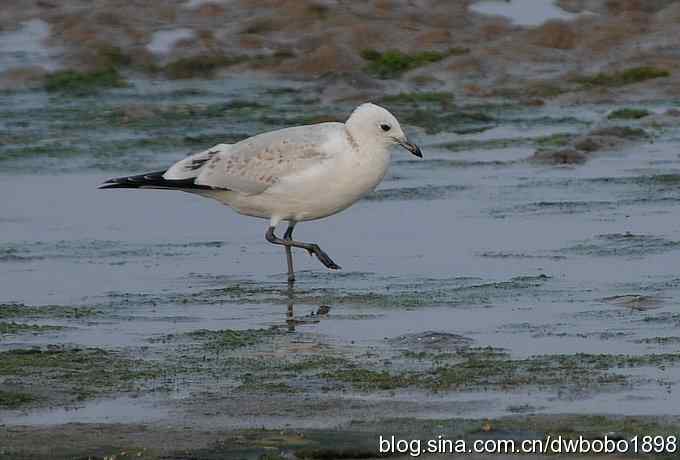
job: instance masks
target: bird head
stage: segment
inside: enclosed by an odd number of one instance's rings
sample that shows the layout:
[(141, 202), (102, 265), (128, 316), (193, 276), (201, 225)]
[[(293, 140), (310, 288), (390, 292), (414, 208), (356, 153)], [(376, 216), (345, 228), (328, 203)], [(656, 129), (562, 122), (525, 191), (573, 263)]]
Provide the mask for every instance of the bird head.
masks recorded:
[(416, 144), (410, 142), (401, 127), (398, 121), (389, 111), (382, 107), (371, 103), (364, 103), (357, 107), (350, 116), (346, 123), (347, 128), (352, 136), (362, 141), (369, 142), (374, 142), (387, 147), (394, 145), (398, 145), (404, 148), (417, 157), (422, 158), (422, 152)]

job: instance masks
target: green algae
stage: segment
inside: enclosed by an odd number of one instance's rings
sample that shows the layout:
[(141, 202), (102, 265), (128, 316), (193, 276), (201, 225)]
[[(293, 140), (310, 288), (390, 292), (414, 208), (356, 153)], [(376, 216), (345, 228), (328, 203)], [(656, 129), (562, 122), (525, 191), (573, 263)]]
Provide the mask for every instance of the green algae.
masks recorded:
[(11, 391), (6, 391), (0, 390), (0, 408), (5, 409), (15, 409), (32, 403), (36, 401), (36, 398), (32, 395), (28, 393)]
[(612, 126), (610, 127), (606, 127), (593, 130), (590, 134), (596, 136), (608, 136), (617, 137), (630, 140), (639, 140), (649, 138), (649, 134), (644, 129), (626, 126)]
[[(471, 150), (496, 149), (500, 149), (526, 145), (530, 143), (525, 139), (517, 139), (500, 139), (480, 140), (470, 139), (442, 144), (441, 147), (453, 152), (462, 152)], [(512, 163), (512, 160), (504, 161), (481, 161), (449, 160), (438, 159), (425, 161), (436, 162), (433, 166), (442, 166), (459, 167), (468, 165), (473, 166), (481, 166), (485, 165), (490, 166), (508, 165)], [(461, 134), (462, 129), (454, 129), (453, 133)]]
[(49, 393), (49, 397), (56, 397), (60, 394), (68, 400), (79, 400), (91, 398), (104, 393), (135, 390), (141, 382), (157, 378), (160, 374), (159, 367), (143, 361), (127, 358), (117, 353), (97, 348), (63, 348), (51, 347), (46, 349), (33, 348), (27, 349), (14, 349), (0, 353), (0, 377), (7, 379), (17, 380), (29, 385), (47, 385), (52, 389)]
[(342, 357), (330, 355), (324, 355), (320, 356), (315, 355), (296, 360), (289, 360), (285, 361), (276, 367), (283, 373), (293, 373), (295, 374), (308, 372), (320, 369), (329, 369), (348, 365), (349, 361)]
[(566, 89), (554, 84), (545, 82), (541, 83), (536, 83), (531, 85), (524, 89), (525, 96), (549, 98), (556, 97), (568, 91)]
[(180, 79), (195, 78), (199, 77), (206, 78), (212, 77), (218, 69), (227, 67), (248, 61), (250, 58), (247, 56), (228, 56), (221, 54), (211, 54), (207, 55), (201, 55), (190, 57), (181, 58), (168, 63), (163, 69), (165, 74), (174, 79)]
[(111, 68), (89, 72), (82, 72), (71, 70), (60, 71), (49, 74), (46, 78), (45, 85), (45, 89), (50, 92), (88, 93), (105, 88), (119, 88), (129, 86), (125, 80), (115, 68)]
[(218, 70), (240, 64), (249, 64), (256, 66), (275, 64), (295, 56), (291, 50), (276, 50), (272, 55), (227, 55), (219, 53), (211, 54), (199, 55), (181, 58), (170, 62), (160, 70), (170, 78), (175, 79), (206, 78), (213, 78)]
[(365, 71), (372, 75), (382, 79), (387, 79), (396, 78), (407, 71), (442, 60), (449, 56), (465, 54), (470, 50), (460, 48), (452, 48), (445, 52), (435, 51), (423, 51), (410, 54), (395, 50), (390, 50), (383, 52), (378, 51), (374, 49), (366, 49), (361, 52), (361, 57), (370, 63), (365, 67)]
[(275, 329), (254, 329), (236, 330), (232, 329), (218, 330), (201, 329), (181, 334), (174, 334), (148, 339), (153, 343), (166, 343), (189, 340), (199, 343), (203, 349), (213, 351), (223, 351), (234, 350), (253, 346), (273, 337), (278, 333)]
[[(554, 98), (569, 91), (567, 89), (549, 82), (532, 82), (523, 86), (517, 86), (497, 88), (493, 92), (494, 95), (500, 97), (514, 99), (527, 100), (527, 98)], [(527, 105), (532, 102), (527, 101)]]
[(598, 386), (606, 384), (624, 384), (627, 379), (623, 375), (611, 373), (610, 371), (625, 368), (649, 366), (661, 367), (674, 364), (680, 361), (680, 353), (672, 353), (641, 355), (582, 354), (541, 355), (519, 360), (505, 359), (501, 356), (487, 356), (474, 353), (455, 366), (443, 366), (437, 369), (433, 388), (438, 390), (474, 386), (512, 387), (521, 386), (546, 386), (550, 387), (558, 385), (587, 386)]
[(48, 332), (53, 331), (61, 330), (64, 328), (60, 326), (44, 325), (28, 324), (12, 322), (0, 322), (0, 335), (7, 334), (12, 334), (31, 333), (35, 334)]
[(117, 69), (131, 64), (131, 58), (120, 47), (106, 43), (99, 43), (93, 48), (94, 56), (92, 64), (98, 69)]
[[(13, 349), (8, 351), (0, 352), (0, 375), (10, 375), (25, 376), (40, 372), (39, 369), (60, 369), (65, 370), (69, 369), (83, 371), (81, 378), (98, 382), (109, 380), (126, 380), (135, 373), (127, 372), (117, 372), (122, 370), (127, 371), (134, 362), (118, 357), (115, 353), (97, 348), (51, 348), (45, 349), (32, 348), (28, 349)], [(107, 364), (114, 368), (106, 371), (107, 375), (97, 376)], [(108, 379), (116, 373), (120, 374), (114, 379)]]
[(385, 96), (380, 99), (380, 102), (386, 104), (418, 104), (427, 103), (448, 104), (454, 102), (454, 97), (453, 93), (447, 92), (403, 92), (398, 94)]
[(416, 352), (414, 351), (406, 350), (401, 352), (401, 355), (406, 359), (421, 361), (426, 360), (435, 360), (433, 353), (424, 351), (420, 351)]
[[(294, 298), (295, 305), (350, 305), (392, 309), (427, 307), (435, 305), (468, 305), (488, 302), (492, 299), (513, 294), (520, 295), (549, 281), (550, 277), (544, 274), (513, 277), (509, 280), (487, 281), (465, 278), (421, 280), (417, 282), (392, 283), (380, 288), (350, 291), (343, 289), (321, 287), (317, 288), (296, 288)], [(206, 305), (218, 305), (226, 303), (251, 304), (286, 304), (290, 299), (289, 291), (278, 283), (246, 282), (239, 282), (225, 288), (212, 288), (190, 293), (169, 293), (162, 295), (147, 295), (125, 294), (120, 302), (153, 305), (164, 303)]]
[(597, 389), (609, 385), (624, 385), (629, 381), (626, 376), (615, 371), (623, 369), (650, 366), (662, 368), (680, 362), (680, 353), (667, 353), (643, 355), (573, 354), (539, 355), (515, 360), (502, 350), (490, 347), (469, 347), (456, 353), (411, 353), (401, 354), (404, 358), (421, 362), (431, 361), (431, 365), (418, 370), (406, 369), (401, 371), (360, 367), (355, 365), (343, 366), (320, 373), (319, 377), (327, 381), (345, 384), (358, 391), (394, 390), (412, 387), (434, 392), (441, 392), (465, 390), (523, 388), (529, 387), (548, 388), (560, 387)]
[(15, 145), (2, 149), (2, 154), (0, 157), (0, 162), (9, 162), (13, 160), (22, 160), (32, 156), (34, 158), (39, 157), (64, 159), (82, 154), (78, 149), (57, 143), (50, 145)]
[(392, 373), (385, 370), (379, 371), (362, 368), (355, 368), (351, 369), (341, 369), (329, 372), (324, 372), (319, 375), (320, 378), (339, 382), (349, 383), (353, 388), (361, 391), (390, 390), (416, 385), (420, 383), (420, 379), (418, 375), (413, 373)]
[(591, 87), (595, 86), (618, 87), (637, 83), (652, 79), (661, 78), (670, 76), (670, 72), (664, 69), (648, 66), (641, 66), (624, 70), (619, 72), (607, 73), (599, 73), (594, 75), (578, 77), (575, 81), (585, 86)]
[[(135, 104), (127, 106), (114, 107), (108, 110), (104, 110), (94, 116), (98, 117), (94, 121), (100, 124), (113, 124), (147, 129), (166, 126), (170, 123), (183, 123), (189, 121), (223, 119), (231, 116), (235, 117), (250, 116), (259, 116), (260, 112), (269, 110), (267, 107), (255, 101), (236, 99), (228, 102), (219, 102), (204, 104), (173, 103), (160, 106)], [(174, 136), (180, 137), (179, 133)]]
[(71, 319), (77, 319), (94, 316), (100, 312), (92, 307), (78, 307), (54, 305), (36, 306), (29, 306), (18, 303), (11, 303), (9, 304), (0, 304), (0, 319), (23, 318), (48, 318)]
[(638, 119), (643, 118), (652, 114), (650, 111), (643, 109), (627, 108), (619, 109), (612, 112), (606, 117), (609, 119), (634, 120)]
[[(286, 124), (294, 126), (306, 125), (331, 122), (345, 122), (342, 116), (325, 113), (310, 114), (302, 114), (298, 116), (290, 117), (286, 118)], [(266, 115), (261, 117), (259, 121), (275, 126), (281, 124), (282, 118), (279, 116)]]
[(254, 345), (274, 335), (275, 331), (269, 329), (227, 330), (218, 331), (206, 330), (201, 330), (193, 331), (187, 334), (191, 338), (201, 341), (207, 349), (214, 350), (231, 350)]
[(486, 124), (495, 122), (495, 118), (485, 112), (462, 109), (454, 111), (437, 111), (421, 109), (406, 112), (403, 117), (404, 123), (421, 127), (429, 134), (434, 134), (444, 131), (455, 131), (463, 126)]
[(243, 379), (243, 383), (235, 390), (246, 393), (257, 392), (269, 394), (275, 393), (280, 394), (288, 394), (299, 393), (303, 391), (301, 388), (294, 387), (285, 382), (263, 382), (260, 377), (249, 375)]

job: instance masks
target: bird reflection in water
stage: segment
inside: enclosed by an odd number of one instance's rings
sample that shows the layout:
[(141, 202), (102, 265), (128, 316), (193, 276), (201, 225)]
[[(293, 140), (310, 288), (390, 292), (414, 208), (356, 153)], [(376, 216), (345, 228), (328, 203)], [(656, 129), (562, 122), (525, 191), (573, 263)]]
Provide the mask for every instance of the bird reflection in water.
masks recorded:
[(310, 324), (319, 323), (322, 319), (326, 319), (330, 311), (331, 307), (327, 305), (321, 305), (314, 311), (304, 316), (296, 318), (294, 310), (295, 300), (294, 282), (289, 282), (286, 292), (287, 302), (287, 309), (286, 318), (287, 332), (292, 333), (296, 332), (296, 326), (300, 324)]

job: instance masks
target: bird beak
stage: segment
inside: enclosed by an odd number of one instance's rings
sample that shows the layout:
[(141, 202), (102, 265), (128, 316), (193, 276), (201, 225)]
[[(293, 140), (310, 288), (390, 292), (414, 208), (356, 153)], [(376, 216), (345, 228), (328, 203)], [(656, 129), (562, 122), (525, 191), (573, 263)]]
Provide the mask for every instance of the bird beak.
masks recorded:
[(415, 144), (409, 142), (405, 139), (401, 139), (395, 138), (395, 141), (400, 145), (410, 152), (415, 156), (421, 158), (423, 157), (421, 149)]

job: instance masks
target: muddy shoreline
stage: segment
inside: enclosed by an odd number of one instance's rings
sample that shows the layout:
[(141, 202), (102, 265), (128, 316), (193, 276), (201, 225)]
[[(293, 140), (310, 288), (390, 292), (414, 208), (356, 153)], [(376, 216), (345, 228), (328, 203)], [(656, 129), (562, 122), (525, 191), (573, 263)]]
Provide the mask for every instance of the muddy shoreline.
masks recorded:
[[(353, 458), (385, 458), (377, 454), (380, 436), (422, 440), (422, 446), (428, 440), (441, 436), (447, 439), (467, 441), (506, 439), (518, 442), (527, 439), (545, 439), (549, 436), (577, 439), (580, 434), (590, 441), (606, 438), (619, 440), (630, 439), (636, 435), (651, 435), (662, 436), (677, 435), (678, 419), (551, 416), (547, 417), (518, 417), (493, 420), (437, 420), (389, 419), (352, 423), (332, 430), (287, 428), (274, 430), (262, 429), (232, 431), (212, 430), (198, 430), (188, 426), (175, 427), (154, 425), (88, 424), (68, 424), (48, 429), (37, 427), (18, 427), (0, 428), (4, 446), (0, 458), (24, 459), (109, 458), (174, 459), (223, 459)], [(495, 455), (491, 458), (554, 458), (555, 452), (546, 455)], [(419, 458), (453, 458), (457, 455), (423, 454)], [(407, 452), (402, 455), (389, 455), (390, 458), (414, 458)], [(586, 455), (579, 458), (620, 458), (615, 456), (602, 455), (591, 457)], [(630, 452), (625, 458), (646, 458)], [(489, 458), (489, 455), (477, 456), (470, 454), (471, 458)]]
[[(44, 87), (56, 89), (84, 79), (111, 86), (123, 85), (127, 77), (160, 79), (227, 78), (255, 76), (318, 82), (323, 101), (372, 99), (378, 96), (417, 91), (445, 91), (458, 97), (509, 98), (534, 103), (632, 102), (652, 98), (677, 98), (679, 73), (673, 72), (659, 80), (631, 80), (625, 91), (618, 91), (616, 79), (599, 78), (642, 67), (667, 71), (678, 67), (680, 57), (673, 39), (680, 23), (680, 9), (677, 2), (662, 0), (643, 2), (621, 0), (563, 1), (563, 14), (532, 25), (515, 24), (513, 18), (477, 12), (474, 8), (485, 1), (435, 2), (376, 1), (363, 4), (315, 0), (280, 2), (241, 0), (237, 2), (177, 0), (156, 5), (152, 1), (142, 9), (121, 2), (71, 3), (66, 8), (43, 0), (33, 0), (4, 8), (0, 18), (0, 31), (8, 42), (6, 51), (0, 50), (0, 88)], [(27, 47), (24, 63), (14, 55), (13, 43)]]

